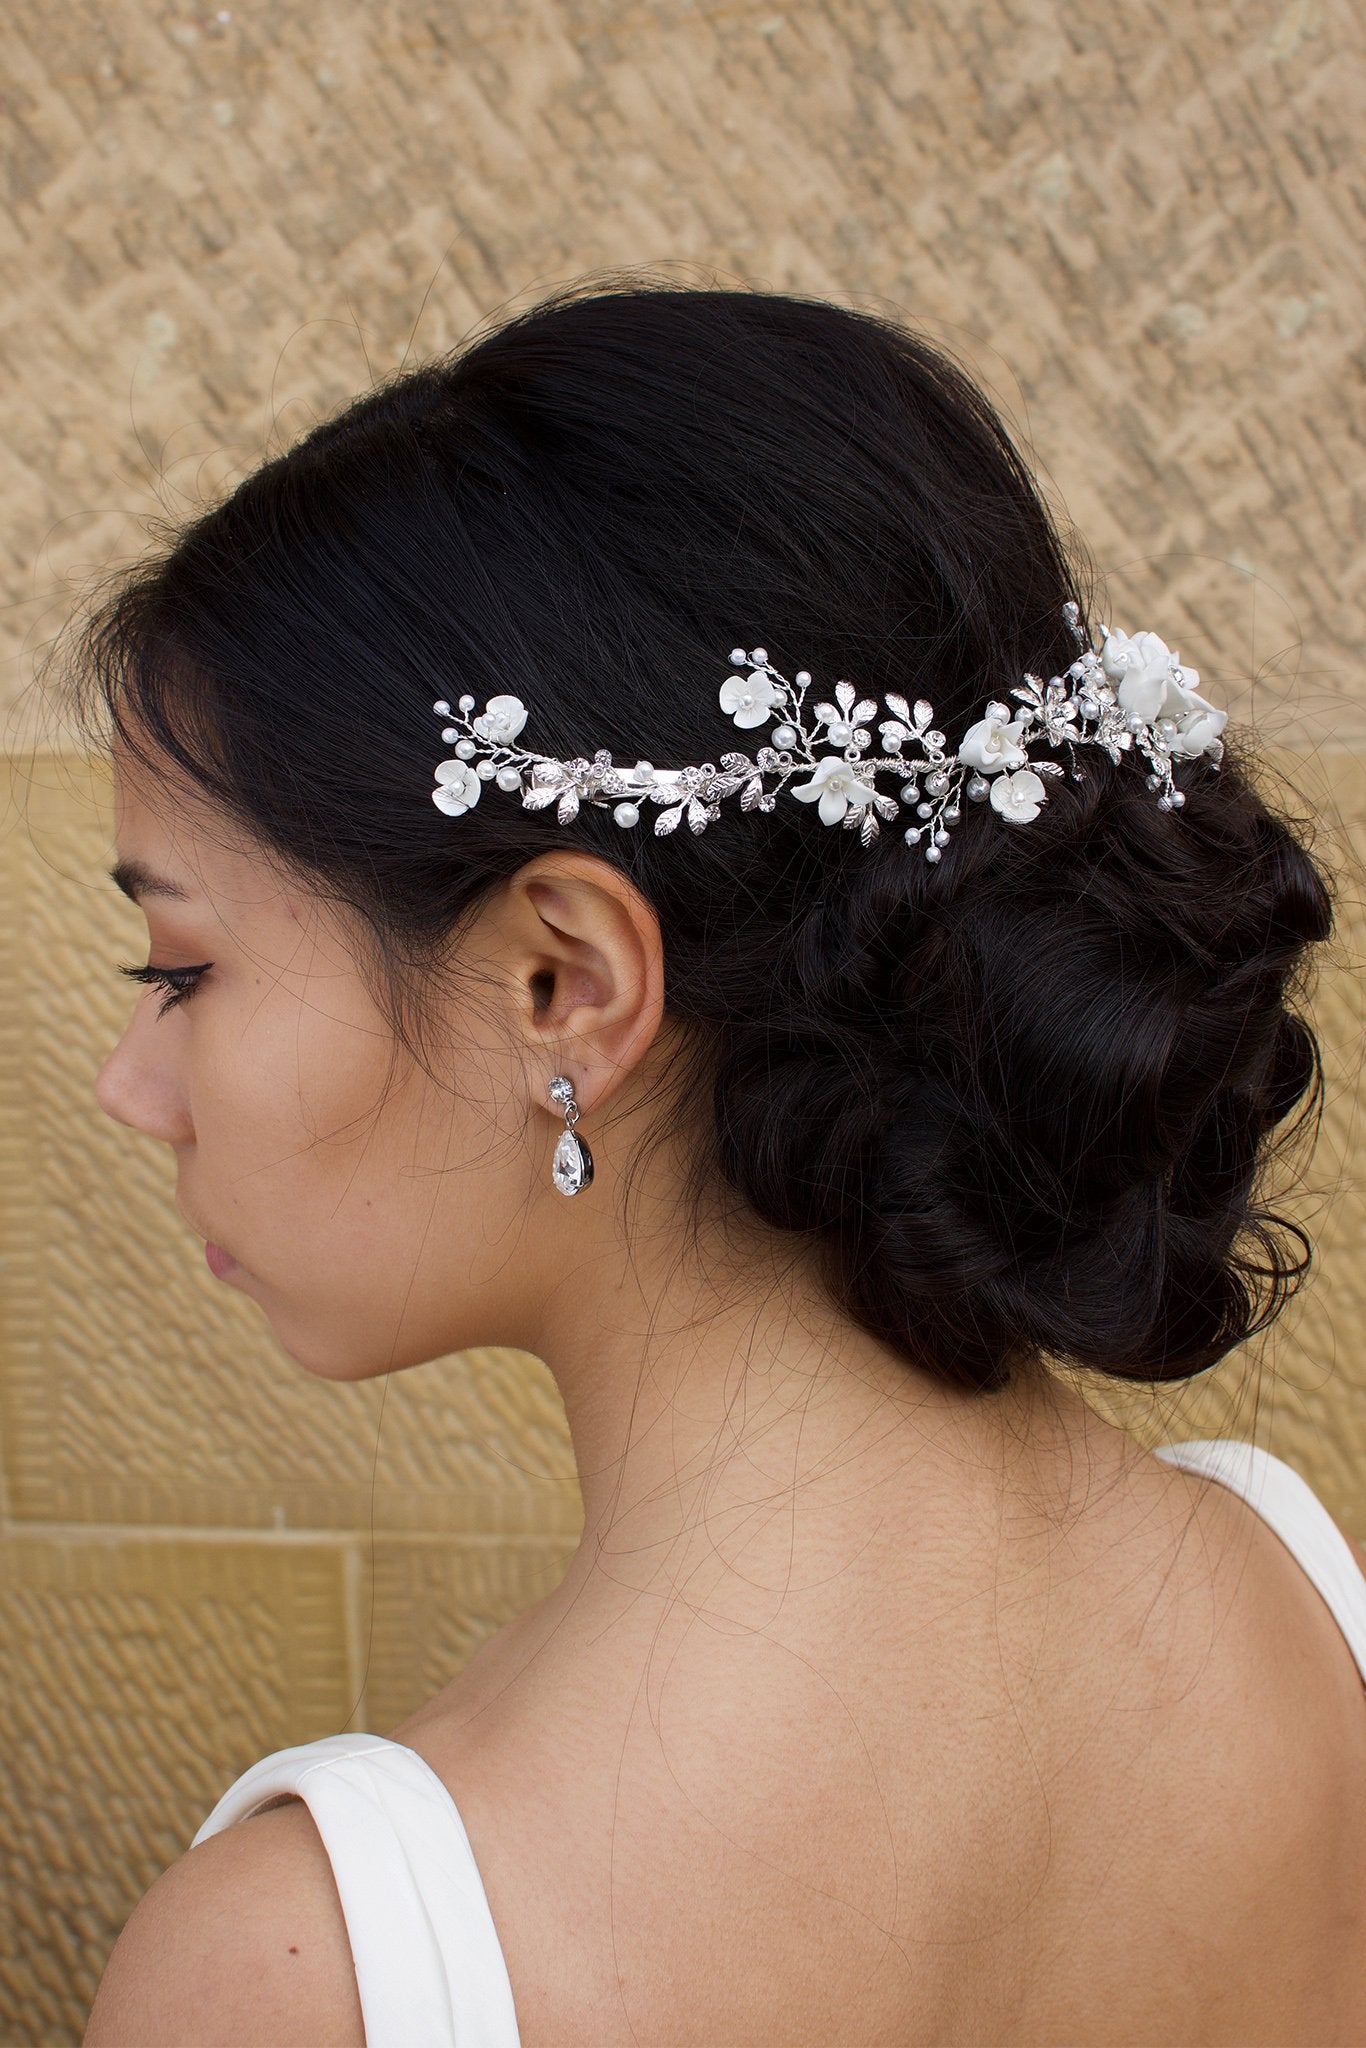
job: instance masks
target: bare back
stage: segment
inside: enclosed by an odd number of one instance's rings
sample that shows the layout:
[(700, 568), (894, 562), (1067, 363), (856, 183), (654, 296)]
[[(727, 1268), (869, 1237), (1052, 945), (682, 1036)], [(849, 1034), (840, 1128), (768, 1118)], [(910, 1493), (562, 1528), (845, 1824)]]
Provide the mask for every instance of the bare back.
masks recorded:
[(871, 2044), (1215, 2044), (1354, 2043), (1366, 2038), (1366, 1698), (1351, 1654), (1327, 1607), (1286, 1547), (1237, 1495), (1115, 1444), (1114, 1484), (1087, 1483), (1094, 1502), (1065, 1525), (961, 1491), (915, 1505), (912, 1534), (888, 1500), (795, 1558), (775, 1540), (747, 1546), (741, 1572), (718, 1543), (667, 1592), (642, 1592), (627, 1567), (597, 1575), (567, 1615), (551, 1601), (502, 1632), (432, 1704), (391, 1733), (434, 1765), (465, 1817), (509, 1967), (524, 2048)]

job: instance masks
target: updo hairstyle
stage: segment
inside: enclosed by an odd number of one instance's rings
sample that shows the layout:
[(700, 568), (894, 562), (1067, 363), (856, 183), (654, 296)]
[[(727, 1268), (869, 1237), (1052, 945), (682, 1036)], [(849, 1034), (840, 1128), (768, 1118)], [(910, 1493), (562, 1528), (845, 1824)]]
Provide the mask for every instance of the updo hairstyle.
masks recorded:
[[(1137, 1381), (1178, 1380), (1205, 1370), (1275, 1317), (1312, 1260), (1306, 1234), (1261, 1205), (1267, 1162), (1322, 1101), (1317, 1038), (1287, 1002), (1302, 986), (1308, 947), (1332, 931), (1330, 887), (1304, 842), (1253, 787), (1254, 762), (1231, 727), (1222, 764), (1180, 763), (1181, 811), (1159, 810), (1139, 760), (1085, 747), (1027, 826), (969, 804), (937, 867), (890, 829), (869, 849), (790, 799), (759, 815), (728, 804), (702, 834), (658, 838), (589, 806), (567, 827), (490, 786), (474, 813), (454, 822), (429, 801), (441, 736), (432, 701), (513, 692), (532, 708), (525, 742), (550, 755), (701, 763), (737, 740), (716, 699), (734, 645), (765, 647), (779, 671), (929, 699), (950, 744), (1025, 672), (1061, 673), (1076, 653), (1061, 612), (1071, 596), (1092, 629), (1095, 582), (1076, 546), (1070, 562), (1027, 469), (986, 398), (952, 361), (892, 320), (793, 295), (622, 282), (563, 291), (459, 351), (394, 376), (264, 464), (118, 584), (82, 634), (75, 679), (136, 755), (167, 759), (314, 888), (357, 911), (373, 938), (396, 1021), (414, 1014), (486, 893), (548, 848), (590, 850), (626, 872), (659, 914), (667, 1003), (687, 1053), (674, 1102), (709, 1105), (690, 1190), (694, 1206), (729, 1189), (777, 1231), (805, 1233), (829, 1293), (852, 1318), (919, 1368), (986, 1392), (1054, 1360)], [(1179, 620), (1116, 621), (1154, 627), (1185, 647)], [(1187, 648), (1209, 684), (1213, 649)]]

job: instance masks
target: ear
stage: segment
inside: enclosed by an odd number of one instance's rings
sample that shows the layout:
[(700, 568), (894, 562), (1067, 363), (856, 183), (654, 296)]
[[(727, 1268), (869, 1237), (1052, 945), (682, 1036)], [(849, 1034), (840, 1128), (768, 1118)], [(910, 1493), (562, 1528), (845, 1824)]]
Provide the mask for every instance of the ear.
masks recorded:
[(585, 1112), (608, 1101), (644, 1057), (659, 1032), (665, 1010), (663, 949), (657, 913), (626, 875), (596, 856), (554, 851), (527, 862), (507, 884), (499, 907), (504, 964), (512, 973), (514, 1000), (530, 1062), (543, 1070), (532, 1091), (547, 1107), (546, 1084), (555, 1074), (567, 1074)]

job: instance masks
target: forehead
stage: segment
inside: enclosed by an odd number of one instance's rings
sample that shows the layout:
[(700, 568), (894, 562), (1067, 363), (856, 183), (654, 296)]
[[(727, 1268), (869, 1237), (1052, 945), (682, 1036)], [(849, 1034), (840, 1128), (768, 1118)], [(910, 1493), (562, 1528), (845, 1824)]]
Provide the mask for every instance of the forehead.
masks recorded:
[(295, 882), (288, 882), (264, 848), (172, 771), (159, 775), (116, 742), (113, 752), (116, 863), (114, 874), (121, 888), (141, 904), (168, 909), (207, 901), (220, 908), (262, 908), (298, 898), (304, 893)]

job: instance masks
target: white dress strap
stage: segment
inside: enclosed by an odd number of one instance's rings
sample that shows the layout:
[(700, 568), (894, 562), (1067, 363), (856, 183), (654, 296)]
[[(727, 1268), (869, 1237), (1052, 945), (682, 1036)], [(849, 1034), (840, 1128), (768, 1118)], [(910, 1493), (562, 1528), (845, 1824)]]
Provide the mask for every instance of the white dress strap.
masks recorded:
[(518, 2048), (519, 2035), (509, 1977), (481, 1878), (462, 1819), (445, 1784), (416, 1751), (373, 1734), (338, 1735), (278, 1751), (249, 1767), (222, 1797), (194, 1836), (195, 1845), (284, 1793), (305, 1800), (331, 1862), (353, 1955), (368, 2048)]
[(1296, 1558), (1332, 1612), (1366, 1684), (1366, 1576), (1333, 1517), (1304, 1479), (1286, 1462), (1256, 1444), (1233, 1439), (1209, 1439), (1161, 1446), (1155, 1454), (1166, 1462), (1206, 1475), (1237, 1491), (1270, 1526)]

